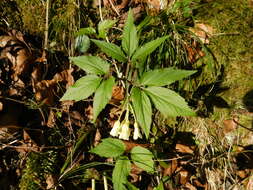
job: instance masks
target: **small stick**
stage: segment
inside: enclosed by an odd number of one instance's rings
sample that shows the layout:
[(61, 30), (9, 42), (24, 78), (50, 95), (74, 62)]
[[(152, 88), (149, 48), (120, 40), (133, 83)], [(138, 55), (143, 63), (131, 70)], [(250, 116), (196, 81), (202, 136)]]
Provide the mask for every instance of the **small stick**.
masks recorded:
[(246, 127), (238, 122), (234, 119), (233, 118), (233, 122), (234, 122), (239, 126), (252, 132), (253, 132), (253, 129), (251, 129), (247, 127)]

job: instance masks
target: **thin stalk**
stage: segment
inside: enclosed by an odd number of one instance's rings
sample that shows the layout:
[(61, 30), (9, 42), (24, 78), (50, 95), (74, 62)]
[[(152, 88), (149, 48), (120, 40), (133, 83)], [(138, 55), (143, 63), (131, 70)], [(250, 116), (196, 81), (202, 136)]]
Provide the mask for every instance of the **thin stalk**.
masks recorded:
[(106, 176), (104, 174), (103, 178), (104, 186), (104, 190), (108, 190), (108, 184)]
[(49, 3), (50, 0), (47, 0), (46, 5), (46, 19), (45, 32), (44, 47), (44, 49), (47, 49), (48, 47), (48, 35), (49, 21), (49, 5), (50, 1)]
[(92, 179), (92, 190), (95, 190), (95, 179)]

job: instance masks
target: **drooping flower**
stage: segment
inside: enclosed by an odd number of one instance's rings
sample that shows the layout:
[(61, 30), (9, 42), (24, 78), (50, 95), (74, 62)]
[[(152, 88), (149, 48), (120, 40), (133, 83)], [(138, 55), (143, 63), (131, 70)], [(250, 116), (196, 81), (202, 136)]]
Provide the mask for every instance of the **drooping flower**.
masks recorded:
[(125, 140), (129, 140), (129, 137), (131, 132), (129, 126), (129, 122), (127, 119), (125, 122), (124, 120), (121, 127), (121, 131), (119, 137), (119, 138)]
[(114, 137), (117, 137), (121, 131), (121, 124), (119, 120), (117, 120), (114, 124), (112, 130), (110, 131), (110, 135)]
[(141, 135), (139, 127), (137, 122), (135, 122), (134, 125), (134, 132), (133, 139), (136, 140), (139, 138), (142, 138), (142, 135)]

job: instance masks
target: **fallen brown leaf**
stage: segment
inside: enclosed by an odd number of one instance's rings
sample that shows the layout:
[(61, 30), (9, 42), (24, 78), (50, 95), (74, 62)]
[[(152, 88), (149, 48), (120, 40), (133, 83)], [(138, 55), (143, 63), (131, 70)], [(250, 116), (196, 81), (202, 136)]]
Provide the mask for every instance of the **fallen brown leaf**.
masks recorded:
[(181, 183), (179, 184), (185, 185), (189, 180), (189, 176), (190, 178), (189, 172), (186, 170), (181, 170), (179, 173), (180, 178), (179, 182)]
[(247, 182), (248, 181), (246, 186), (246, 190), (252, 190), (253, 188), (253, 175), (252, 175), (248, 178)]
[(150, 144), (140, 144), (128, 141), (123, 141), (125, 145), (126, 149), (124, 150), (127, 152), (131, 151), (131, 149), (137, 146), (140, 146), (145, 148), (150, 147)]
[(90, 104), (86, 109), (85, 107), (85, 115), (91, 122), (93, 119), (93, 108)]
[(139, 181), (139, 173), (140, 175), (143, 171), (144, 170), (140, 168), (134, 164), (131, 164), (131, 170), (130, 175), (132, 178), (131, 183), (134, 183)]
[(55, 188), (55, 186), (57, 182), (57, 181), (56, 177), (51, 174), (48, 174), (46, 177), (46, 182), (47, 186), (46, 189), (52, 189), (54, 186)]
[(112, 96), (112, 100), (110, 100), (114, 103), (118, 103), (124, 99), (124, 88), (120, 86), (114, 86), (113, 89)]
[(187, 190), (197, 190), (197, 188), (188, 182), (188, 183), (185, 184), (185, 187), (189, 189)]
[(50, 105), (54, 104), (58, 89), (59, 83), (64, 83), (66, 88), (74, 84), (74, 80), (72, 75), (71, 73), (73, 72), (73, 68), (70, 69), (66, 70), (65, 70), (61, 72), (54, 75), (53, 79), (49, 80), (43, 80), (39, 82), (36, 83), (34, 87), (35, 95), (36, 100), (42, 102), (42, 100), (45, 104)]
[(180, 144), (176, 144), (176, 147), (175, 148), (177, 152), (184, 153), (193, 154), (194, 152), (194, 150), (190, 147), (186, 145)]
[(214, 32), (214, 28), (211, 26), (207, 24), (202, 23), (198, 23), (192, 28), (190, 28), (190, 31), (196, 35), (202, 42), (202, 43), (207, 44), (209, 44), (209, 38), (213, 36)]
[(172, 176), (172, 175), (176, 170), (178, 166), (178, 161), (176, 160), (172, 160), (169, 166), (170, 167), (165, 168), (163, 172), (163, 176)]
[(8, 59), (11, 64), (11, 70), (12, 72), (11, 76), (13, 84), (9, 91), (9, 95), (20, 95), (21, 93), (20, 91), (25, 88), (25, 83), (24, 78), (31, 67), (33, 62), (35, 58), (31, 52), (30, 48), (26, 43), (23, 38), (23, 37), (22, 33), (14, 30), (10, 32), (9, 31), (9, 36), (1, 36), (0, 39), (0, 47), (2, 48), (0, 54), (0, 59)]
[(233, 119), (229, 119), (231, 120), (224, 120), (223, 123), (224, 124), (223, 131), (224, 135), (226, 135), (226, 134), (231, 132), (235, 130), (237, 128), (237, 124), (235, 123)]
[(245, 179), (248, 175), (247, 171), (245, 170), (237, 170), (236, 173), (236, 175), (240, 177), (241, 179)]
[(4, 103), (0, 102), (0, 111), (4, 110), (3, 109), (3, 104)]
[(93, 142), (94, 146), (96, 146), (100, 143), (101, 139), (101, 134), (98, 128), (96, 131), (96, 132), (94, 140), (94, 144)]
[(56, 121), (56, 117), (54, 111), (51, 109), (49, 113), (48, 119), (47, 122), (47, 126), (51, 128), (54, 127)]

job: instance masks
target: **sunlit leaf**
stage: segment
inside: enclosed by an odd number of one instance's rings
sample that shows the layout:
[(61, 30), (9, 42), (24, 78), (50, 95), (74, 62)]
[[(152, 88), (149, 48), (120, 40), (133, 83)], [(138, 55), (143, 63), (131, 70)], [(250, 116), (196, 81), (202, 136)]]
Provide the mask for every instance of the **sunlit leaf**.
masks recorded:
[(98, 25), (98, 37), (103, 38), (105, 39), (108, 31), (117, 21), (118, 20), (102, 20), (104, 21), (100, 21)]
[(64, 95), (60, 100), (60, 101), (69, 100), (75, 100), (77, 101), (85, 99), (91, 95), (96, 90), (100, 83), (102, 79), (99, 77), (95, 75), (88, 75), (84, 77), (83, 77), (76, 81), (76, 82), (73, 86), (69, 87)]
[(166, 116), (194, 116), (195, 114), (195, 112), (191, 110), (184, 99), (185, 98), (183, 98), (175, 92), (166, 88), (161, 87), (157, 87), (153, 86), (154, 87), (149, 87), (145, 89), (145, 90), (157, 109), (163, 114)]
[(123, 142), (121, 140), (112, 138), (105, 138), (107, 139), (103, 139), (102, 142), (90, 151), (92, 153), (94, 153), (102, 157), (117, 157), (123, 154), (125, 150), (125, 146)]
[(131, 93), (131, 96), (133, 108), (136, 116), (137, 121), (140, 125), (145, 134), (146, 138), (148, 138), (150, 130), (151, 121), (152, 113), (152, 109), (151, 104), (149, 98), (146, 94), (145, 92), (138, 88), (134, 87)]
[(154, 171), (154, 165), (153, 156), (152, 152), (151, 152), (147, 149), (139, 146), (135, 146), (131, 151), (131, 158), (134, 163), (135, 164), (139, 167), (148, 172), (153, 173)]
[(96, 34), (96, 30), (92, 27), (88, 27), (86, 28), (80, 28), (80, 30), (79, 31), (75, 33), (75, 36), (83, 35), (87, 35)]
[(136, 28), (134, 24), (134, 19), (132, 10), (130, 9), (128, 13), (128, 17), (124, 27), (123, 35), (122, 40), (122, 47), (123, 49), (130, 58), (131, 56), (136, 49), (138, 45), (138, 41), (137, 32)]
[(126, 189), (125, 184), (127, 184), (127, 176), (129, 175), (131, 168), (131, 164), (127, 157), (126, 156), (122, 156), (118, 158), (115, 165), (112, 176), (113, 186), (114, 189), (117, 190), (127, 190), (127, 187)]
[(150, 42), (149, 42), (138, 48), (134, 54), (131, 59), (133, 61), (146, 59), (145, 58), (150, 54), (160, 45), (167, 39), (168, 39), (169, 36), (163, 36), (165, 37), (158, 38)]
[(111, 76), (111, 77), (101, 83), (101, 84), (98, 88), (95, 93), (93, 104), (93, 108), (94, 120), (95, 121), (98, 115), (105, 107), (111, 98), (112, 96), (112, 89), (114, 85), (114, 77)]
[(101, 50), (109, 56), (121, 62), (126, 62), (127, 60), (127, 59), (124, 54), (120, 47), (112, 43), (110, 43), (102, 41), (92, 39), (91, 41), (95, 43)]
[(70, 57), (70, 60), (74, 62), (75, 66), (76, 65), (88, 73), (96, 74), (101, 75), (99, 74), (104, 74), (109, 72), (109, 63), (98, 57), (94, 56), (79, 56), (77, 57)]
[(158, 69), (149, 71), (144, 73), (140, 79), (140, 84), (144, 85), (157, 86), (161, 86), (168, 85), (178, 80), (180, 80), (191, 75), (197, 71), (180, 70), (171, 68), (166, 68), (164, 69)]

